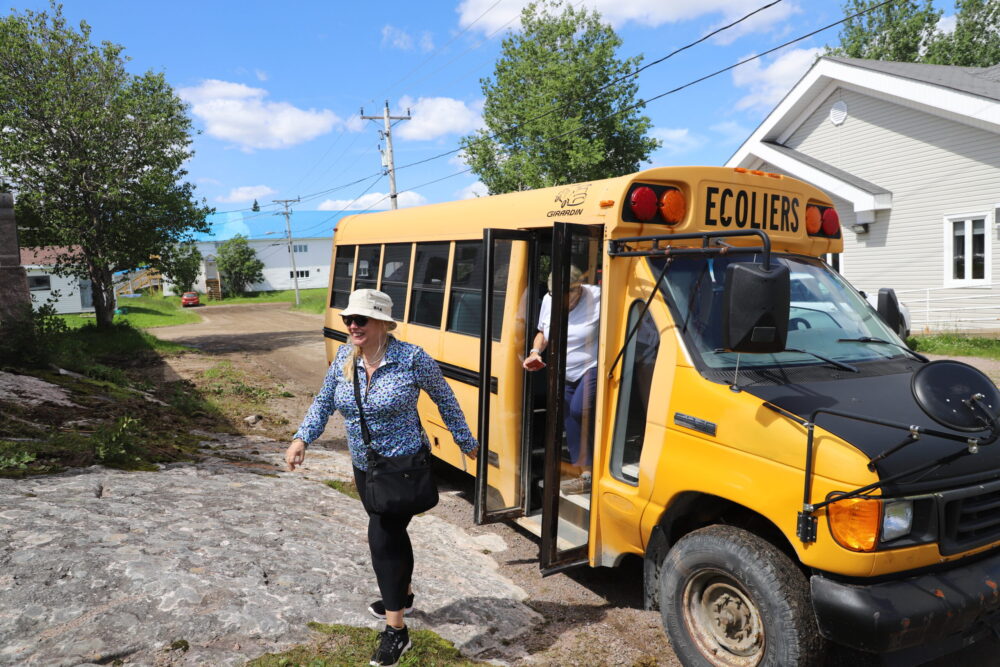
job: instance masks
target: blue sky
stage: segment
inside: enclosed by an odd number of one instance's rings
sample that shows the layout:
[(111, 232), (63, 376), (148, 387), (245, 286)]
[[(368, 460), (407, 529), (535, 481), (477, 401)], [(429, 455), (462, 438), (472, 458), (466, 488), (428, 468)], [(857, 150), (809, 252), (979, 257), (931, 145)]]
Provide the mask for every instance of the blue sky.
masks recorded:
[[(72, 21), (85, 20), (92, 26), (93, 38), (123, 44), (132, 71), (159, 70), (190, 105), (195, 127), (200, 130), (188, 168), (199, 195), (220, 212), (246, 210), (256, 197), (263, 209), (252, 226), (256, 236), (269, 224), (283, 233), (285, 219), (268, 215), (280, 209), (271, 200), (303, 197), (293, 210), (329, 212), (305, 215), (294, 226), (297, 235), (325, 235), (343, 210), (388, 209), (388, 179), (380, 177), (379, 124), (357, 118), (362, 106), (366, 115), (380, 114), (386, 98), (395, 114), (408, 107), (414, 118), (394, 127), (393, 142), (397, 168), (457, 148), (459, 138), (479, 126), (482, 101), (479, 79), (490, 75), (506, 31), (517, 29), (521, 0), (382, 1), (369, 3), (339, 0), (291, 0), (281, 3), (258, 0), (158, 0), (64, 0), (64, 14)], [(652, 164), (722, 164), (805, 71), (825, 44), (837, 44), (839, 28), (835, 28), (650, 104), (645, 111), (664, 147), (652, 156)], [(744, 23), (639, 74), (639, 96), (652, 97), (842, 18), (841, 0), (783, 0)], [(570, 0), (574, 4), (598, 9), (623, 38), (620, 57), (642, 54), (649, 63), (772, 0)], [(485, 192), (458, 157), (453, 155), (397, 171), (400, 206), (453, 200)], [(17, 2), (16, 9), (46, 9), (47, 1)], [(951, 1), (941, 6), (953, 14)]]

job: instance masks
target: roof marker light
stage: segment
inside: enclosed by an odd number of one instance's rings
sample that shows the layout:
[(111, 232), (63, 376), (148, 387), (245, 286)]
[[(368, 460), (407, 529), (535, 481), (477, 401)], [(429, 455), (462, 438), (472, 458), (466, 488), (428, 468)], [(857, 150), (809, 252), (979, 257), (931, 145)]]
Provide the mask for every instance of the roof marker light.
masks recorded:
[(831, 207), (822, 212), (822, 230), (825, 235), (832, 237), (836, 237), (840, 228), (839, 216), (835, 209)]
[(687, 212), (686, 205), (686, 200), (681, 190), (670, 188), (663, 192), (659, 201), (659, 206), (660, 214), (664, 222), (672, 225), (681, 222), (685, 217)]
[(645, 186), (641, 186), (634, 189), (629, 196), (629, 202), (631, 210), (637, 219), (643, 222), (649, 221), (656, 215), (658, 204), (656, 193), (649, 187)]
[(818, 234), (822, 225), (822, 218), (821, 213), (818, 207), (809, 204), (806, 209), (806, 229), (808, 234), (813, 235)]

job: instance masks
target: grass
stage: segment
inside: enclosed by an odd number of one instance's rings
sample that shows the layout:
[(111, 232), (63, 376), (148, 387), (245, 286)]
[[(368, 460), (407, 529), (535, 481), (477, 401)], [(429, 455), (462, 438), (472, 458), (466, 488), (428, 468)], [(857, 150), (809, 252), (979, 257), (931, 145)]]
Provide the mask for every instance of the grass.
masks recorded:
[(353, 481), (327, 480), (323, 483), (333, 489), (343, 494), (360, 501), (360, 495), (357, 487)]
[[(366, 664), (377, 647), (377, 634), (376, 630), (343, 625), (333, 625), (310, 623), (308, 627), (321, 635), (320, 641), (307, 645), (302, 645), (281, 653), (267, 654), (246, 663), (246, 667), (343, 667)], [(430, 630), (411, 630), (409, 634), (414, 647), (403, 655), (399, 663), (400, 667), (473, 667), (486, 664), (469, 660), (463, 657), (453, 644)]]
[[(239, 304), (268, 303), (286, 302), (295, 303), (295, 290), (279, 290), (250, 293), (237, 297), (226, 297), (221, 300), (208, 301), (204, 294), (201, 299), (203, 305), (209, 306)], [(299, 309), (310, 312), (323, 313), (326, 306), (327, 288), (316, 288), (314, 289), (300, 289), (299, 293), (301, 305)], [(167, 297), (175, 299), (179, 302), (179, 297)]]
[[(125, 313), (115, 316), (114, 322), (127, 322), (135, 327), (150, 328), (191, 323), (200, 321), (200, 317), (190, 309), (181, 309), (179, 297), (164, 297), (156, 295), (145, 295), (140, 297), (128, 298), (120, 298), (118, 304)], [(91, 315), (63, 315), (63, 319), (70, 328), (80, 328), (95, 322), (95, 317)]]
[(910, 347), (922, 353), (935, 354), (949, 356), (969, 356), (1000, 360), (1000, 339), (969, 336), (956, 334), (916, 335), (907, 340)]

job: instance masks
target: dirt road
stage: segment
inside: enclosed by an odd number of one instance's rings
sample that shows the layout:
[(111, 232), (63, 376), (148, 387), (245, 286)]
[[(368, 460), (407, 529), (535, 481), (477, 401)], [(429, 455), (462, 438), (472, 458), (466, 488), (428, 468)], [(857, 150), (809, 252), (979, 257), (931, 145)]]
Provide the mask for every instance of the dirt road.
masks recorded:
[[(527, 603), (547, 619), (545, 623), (527, 630), (521, 641), (533, 664), (570, 665), (656, 665), (675, 667), (680, 665), (662, 631), (659, 613), (642, 610), (641, 563), (637, 559), (613, 570), (606, 568), (574, 570), (543, 579), (539, 575), (537, 565), (538, 546), (534, 539), (507, 523), (476, 527), (472, 522), (472, 480), (463, 474), (443, 472), (441, 481), (444, 492), (441, 504), (431, 512), (476, 535), (492, 533), (503, 538), (508, 549), (492, 554), (503, 573), (532, 595)], [(268, 374), (289, 388), (297, 397), (287, 411), (294, 428), (321, 383), (326, 371), (322, 316), (290, 311), (287, 303), (200, 307), (201, 323), (156, 329), (153, 333), (163, 339), (181, 342)], [(943, 667), (961, 662), (970, 667), (993, 665), (1000, 650), (1000, 641), (983, 641), (956, 654), (927, 663), (928, 667)], [(343, 425), (335, 414), (318, 445), (343, 448)], [(853, 656), (839, 660), (838, 664), (864, 664)], [(997, 368), (983, 368), (993, 376)]]

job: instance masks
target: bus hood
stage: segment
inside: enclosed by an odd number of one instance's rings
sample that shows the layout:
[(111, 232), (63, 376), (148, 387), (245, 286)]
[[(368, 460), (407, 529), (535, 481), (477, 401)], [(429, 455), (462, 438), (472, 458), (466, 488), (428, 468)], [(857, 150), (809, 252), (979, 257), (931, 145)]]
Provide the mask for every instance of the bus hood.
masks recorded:
[[(913, 396), (910, 385), (913, 371), (886, 375), (840, 378), (835, 380), (764, 386), (744, 386), (745, 391), (807, 420), (811, 420), (815, 410), (823, 408), (908, 426), (913, 425), (962, 436), (963, 442), (922, 434), (919, 439), (876, 463), (876, 473), (883, 479), (924, 466), (949, 455), (969, 450), (963, 438), (976, 437), (984, 439), (988, 433), (963, 434), (939, 425), (921, 410)], [(975, 482), (1000, 477), (1000, 442), (980, 447), (977, 454), (960, 455), (948, 462), (902, 478), (885, 488), (886, 493), (918, 493), (962, 486)], [(821, 413), (816, 419), (817, 426), (841, 438), (872, 458), (904, 441), (909, 436), (906, 431)]]

